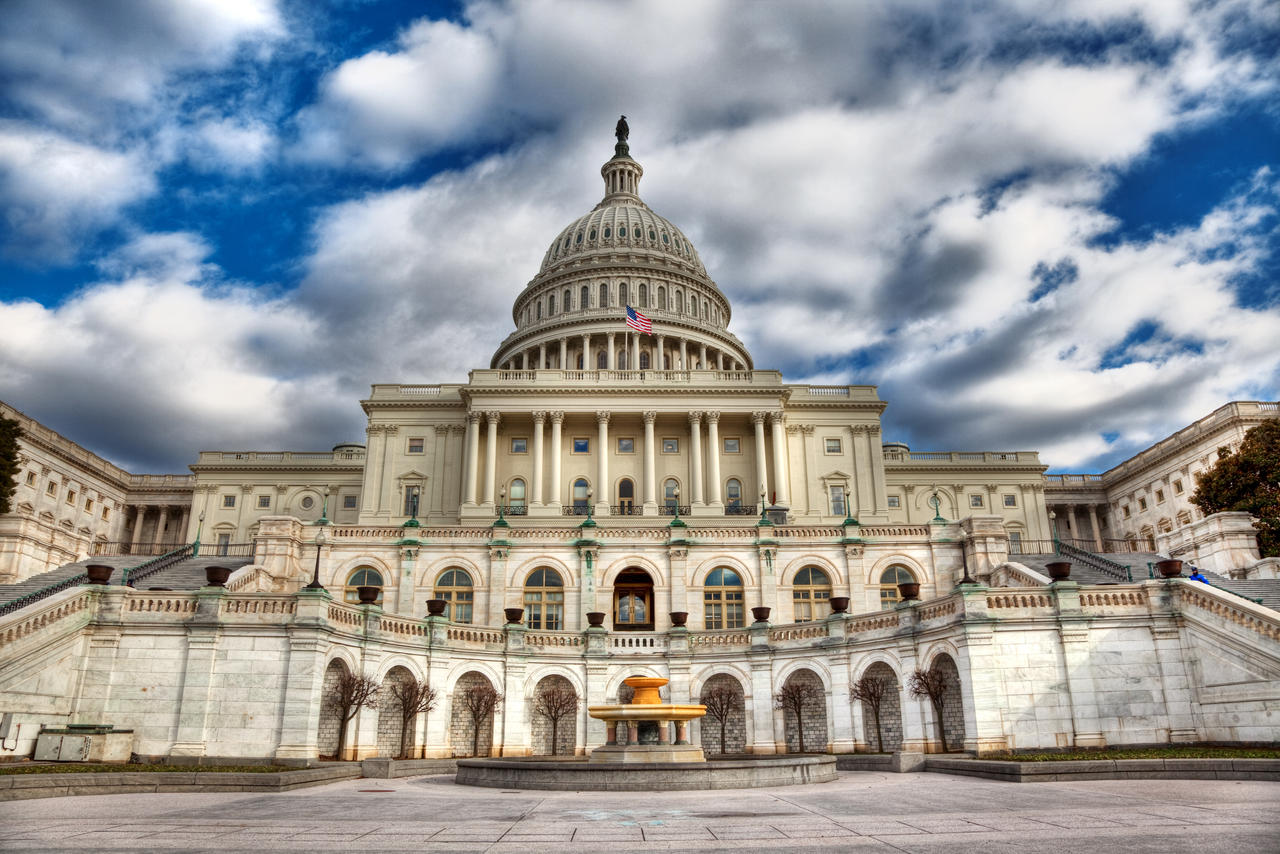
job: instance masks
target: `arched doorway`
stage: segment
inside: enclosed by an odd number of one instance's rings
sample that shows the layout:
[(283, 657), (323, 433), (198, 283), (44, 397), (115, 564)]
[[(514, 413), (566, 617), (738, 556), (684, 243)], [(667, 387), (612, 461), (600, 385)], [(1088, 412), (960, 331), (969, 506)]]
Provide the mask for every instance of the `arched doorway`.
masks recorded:
[[(883, 686), (878, 706), (868, 699), (861, 699), (863, 723), (863, 741), (868, 745), (868, 749), (878, 752), (892, 753), (901, 747), (903, 734), (900, 685), (896, 674), (890, 666), (883, 662), (875, 662), (867, 670), (862, 678), (879, 680)], [(877, 729), (877, 716), (879, 725)]]
[(545, 677), (538, 682), (529, 705), (531, 709), (531, 745), (533, 755), (552, 755), (571, 756), (575, 754), (577, 722), (577, 712), (581, 699), (573, 685), (563, 676), (554, 675)]
[(401, 704), (392, 686), (407, 682), (413, 675), (404, 667), (398, 666), (391, 669), (385, 677), (379, 692), (380, 697), (377, 730), (377, 757), (402, 757), (402, 743), (405, 751), (412, 750), (413, 735), (412, 731), (406, 737), (403, 728), (404, 723)]
[[(941, 720), (945, 743), (939, 746), (945, 751), (958, 751), (963, 749), (965, 734), (964, 709), (958, 669), (954, 660), (948, 653), (939, 653), (932, 662), (930, 670), (941, 676), (940, 683), (943, 689), (941, 699)], [(935, 715), (939, 710), (934, 703)]]
[(630, 516), (635, 514), (635, 486), (634, 481), (629, 478), (624, 478), (618, 482), (618, 490), (617, 511), (619, 515), (623, 515)]
[(646, 571), (636, 568), (629, 568), (620, 573), (614, 585), (613, 608), (613, 622), (615, 630), (628, 631), (654, 631), (653, 605), (654, 601), (653, 580)]
[(333, 701), (339, 680), (350, 672), (343, 660), (334, 658), (326, 668), (322, 683), (322, 699), (319, 718), (317, 746), (319, 757), (336, 757), (339, 745), (339, 734), (342, 726), (341, 711)]
[(801, 669), (789, 676), (776, 699), (783, 712), (785, 741), (788, 753), (826, 752), (829, 739), (826, 710), (826, 690), (820, 677), (810, 669)]
[(707, 706), (708, 713), (701, 723), (701, 744), (706, 754), (740, 754), (746, 751), (746, 727), (744, 690), (740, 682), (729, 674), (718, 674), (708, 679), (703, 688), (698, 702)]
[(450, 746), (454, 756), (489, 756), (492, 749), (496, 706), (489, 702), (484, 702), (486, 693), (491, 698), (495, 695), (500, 696), (489, 680), (480, 672), (470, 671), (459, 678), (455, 685), (451, 696), (450, 733)]

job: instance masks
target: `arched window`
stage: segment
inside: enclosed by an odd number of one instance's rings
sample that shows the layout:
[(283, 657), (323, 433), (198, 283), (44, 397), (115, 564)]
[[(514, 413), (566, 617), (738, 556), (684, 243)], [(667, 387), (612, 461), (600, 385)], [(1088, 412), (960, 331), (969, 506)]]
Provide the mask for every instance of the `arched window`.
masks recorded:
[(603, 308), (609, 306), (609, 288), (607, 283), (601, 283), (599, 287), (599, 307)]
[(708, 302), (704, 300), (702, 306), (702, 319), (707, 320), (709, 316), (709, 306)]
[(883, 572), (879, 580), (880, 588), (880, 601), (882, 610), (892, 609), (901, 599), (897, 585), (903, 583), (914, 583), (916, 579), (907, 568), (900, 565), (892, 565)]
[(630, 293), (630, 286), (625, 281), (618, 284), (617, 297), (617, 301), (619, 305), (627, 305), (631, 304)]
[(639, 369), (645, 370), (650, 368), (650, 354), (646, 349), (640, 352), (639, 363)]
[(581, 287), (579, 308), (582, 310), (586, 310), (589, 306), (589, 288), (586, 284)]
[(730, 568), (717, 568), (710, 573), (704, 583), (704, 625), (707, 630), (743, 628), (744, 624), (743, 585), (740, 576)]
[(641, 283), (638, 289), (638, 302), (641, 307), (648, 307), (647, 302), (647, 288), (645, 284)]
[(689, 314), (695, 317), (697, 316), (697, 298), (691, 295), (689, 299)]
[(726, 505), (731, 511), (735, 509), (741, 510), (742, 505), (742, 490), (740, 481), (735, 478), (730, 478), (726, 484)]
[(575, 515), (587, 515), (587, 510), (589, 497), (588, 496), (589, 489), (588, 482), (584, 479), (580, 478), (574, 481), (572, 488), (573, 493), (572, 496), (573, 507)]
[(829, 576), (821, 569), (814, 567), (805, 567), (798, 572), (793, 583), (794, 622), (805, 622), (820, 619), (824, 612), (825, 606), (831, 595), (831, 584)]
[(663, 490), (663, 507), (664, 515), (675, 515), (678, 503), (679, 484), (674, 478), (670, 478), (664, 481)]
[(607, 366), (608, 355), (606, 350), (602, 349), (597, 352), (596, 367), (598, 369), (605, 369)]
[(673, 294), (676, 313), (683, 313), (683, 300), (682, 291), (679, 289), (674, 289)]
[(666, 292), (664, 286), (659, 286), (657, 290), (657, 308), (666, 311), (668, 307), (666, 300)]
[(572, 308), (572, 295), (570, 289), (566, 288), (563, 292), (563, 310), (568, 313)]
[[(344, 590), (344, 602), (355, 604), (359, 602), (357, 587), (362, 586), (376, 586), (380, 588), (383, 586), (383, 579), (378, 571), (370, 567), (358, 567), (348, 578)], [(382, 605), (383, 598), (381, 589), (376, 602)]]
[(563, 629), (564, 587), (561, 577), (554, 569), (542, 568), (533, 572), (526, 582), (524, 589), (524, 603), (528, 629), (559, 630)]
[(527, 511), (526, 498), (526, 482), (520, 478), (515, 478), (510, 484), (508, 498), (509, 503), (508, 512), (512, 515), (525, 515)]
[(444, 600), (449, 603), (446, 609), (446, 617), (456, 623), (471, 623), (473, 618), (473, 581), (466, 571), (454, 568), (446, 570), (437, 580), (435, 588), (435, 598)]
[(541, 301), (539, 301), (536, 306), (536, 319), (541, 320), (543, 315), (543, 306)]
[(618, 508), (620, 515), (632, 515), (635, 511), (635, 490), (634, 481), (629, 478), (623, 478), (618, 485)]
[(555, 313), (556, 307), (556, 298), (554, 294), (550, 294), (548, 297), (548, 315), (552, 317)]

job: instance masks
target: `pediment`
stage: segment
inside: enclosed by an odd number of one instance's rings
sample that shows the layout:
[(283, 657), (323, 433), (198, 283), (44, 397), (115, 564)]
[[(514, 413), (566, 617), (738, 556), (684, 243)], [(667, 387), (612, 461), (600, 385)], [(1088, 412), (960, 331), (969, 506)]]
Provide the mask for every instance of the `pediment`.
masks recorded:
[(411, 470), (398, 476), (398, 480), (404, 481), (407, 480), (422, 480), (426, 478), (426, 475), (415, 470)]
[(821, 479), (825, 481), (830, 480), (851, 480), (853, 475), (837, 469), (821, 476)]

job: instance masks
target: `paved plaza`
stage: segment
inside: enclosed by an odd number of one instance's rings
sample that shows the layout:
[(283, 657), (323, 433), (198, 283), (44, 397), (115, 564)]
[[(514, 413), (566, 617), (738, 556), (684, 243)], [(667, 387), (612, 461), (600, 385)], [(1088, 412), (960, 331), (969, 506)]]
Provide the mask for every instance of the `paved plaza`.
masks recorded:
[(591, 852), (755, 850), (926, 852), (939, 851), (1032, 852), (1280, 852), (1280, 783), (1244, 781), (1171, 781), (1149, 780), (1014, 784), (947, 775), (843, 772), (837, 782), (779, 789), (670, 793), (517, 792), (456, 786), (451, 776), (349, 781), (282, 794), (161, 794), (73, 797), (0, 803), (0, 852), (116, 851), (255, 852), (272, 851)]

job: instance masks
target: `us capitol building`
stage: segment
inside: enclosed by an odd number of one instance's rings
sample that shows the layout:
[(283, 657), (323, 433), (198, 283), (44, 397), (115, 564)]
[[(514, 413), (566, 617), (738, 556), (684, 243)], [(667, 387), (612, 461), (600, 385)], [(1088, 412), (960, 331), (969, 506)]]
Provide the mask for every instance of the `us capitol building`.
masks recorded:
[[(672, 702), (690, 702), (718, 684), (741, 694), (724, 738), (704, 725), (700, 738), (710, 752), (779, 753), (805, 744), (837, 752), (876, 749), (876, 734), (849, 685), (870, 674), (894, 684), (882, 715), (886, 749), (943, 750), (935, 708), (904, 689), (914, 670), (940, 670), (951, 677), (941, 722), (948, 746), (972, 751), (1197, 740), (1274, 741), (1280, 721), (1280, 623), (1274, 610), (1222, 589), (1150, 578), (1169, 542), (1125, 529), (1121, 500), (1098, 475), (1048, 477), (1035, 451), (920, 452), (882, 438), (876, 387), (788, 385), (779, 372), (760, 368), (730, 328), (731, 306), (684, 233), (641, 201), (641, 176), (621, 122), (614, 156), (603, 165), (604, 199), (558, 233), (513, 307), (515, 329), (465, 384), (377, 384), (364, 402), (368, 441), (321, 453), (201, 451), (190, 475), (129, 475), (8, 407), (27, 429), (15, 514), (0, 519), (0, 571), (16, 584), (0, 597), (0, 711), (12, 714), (0, 757), (27, 754), (41, 723), (101, 723), (134, 729), (136, 754), (311, 759), (336, 751), (339, 722), (326, 698), (343, 670), (393, 682), (411, 674), (439, 688), (443, 699), (408, 738), (417, 757), (468, 754), (475, 732), (457, 697), (484, 681), (506, 696), (481, 733), (484, 750), (507, 756), (551, 752), (549, 724), (532, 710), (538, 691), (567, 683), (585, 701), (571, 726), (560, 726), (561, 751), (587, 752), (605, 739), (584, 705), (615, 700), (627, 675), (667, 676)], [(1275, 574), (1248, 541), (1248, 518), (1199, 518), (1184, 496), (1211, 459), (1183, 442), (1174, 475), (1135, 464), (1124, 476), (1165, 478), (1169, 500), (1186, 504), (1176, 526), (1183, 555), (1226, 574)], [(394, 754), (400, 745), (399, 713), (383, 704), (360, 712), (344, 738), (346, 758)], [(814, 684), (823, 699), (803, 721), (775, 708), (774, 696), (791, 681)], [(1277, 414), (1275, 404), (1238, 402), (1220, 425), (1236, 443), (1248, 425)], [(74, 560), (117, 567), (110, 586), (59, 583), (84, 567), (55, 568)], [(1075, 561), (1072, 580), (1051, 585), (1044, 566), (1057, 557)], [(209, 562), (234, 570), (226, 587), (200, 586)]]

